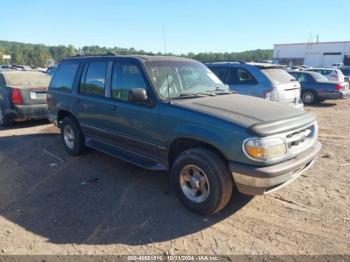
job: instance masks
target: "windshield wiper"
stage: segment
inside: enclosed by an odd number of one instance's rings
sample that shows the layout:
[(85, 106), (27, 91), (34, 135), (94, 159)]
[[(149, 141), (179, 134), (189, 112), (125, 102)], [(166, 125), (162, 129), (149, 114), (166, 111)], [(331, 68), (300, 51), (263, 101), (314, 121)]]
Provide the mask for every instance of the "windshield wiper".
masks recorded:
[(237, 92), (234, 91), (229, 89), (225, 89), (218, 87), (216, 87), (216, 94), (233, 94)]
[(180, 93), (177, 97), (173, 97), (173, 99), (187, 98), (196, 97), (208, 96), (208, 94), (202, 93)]

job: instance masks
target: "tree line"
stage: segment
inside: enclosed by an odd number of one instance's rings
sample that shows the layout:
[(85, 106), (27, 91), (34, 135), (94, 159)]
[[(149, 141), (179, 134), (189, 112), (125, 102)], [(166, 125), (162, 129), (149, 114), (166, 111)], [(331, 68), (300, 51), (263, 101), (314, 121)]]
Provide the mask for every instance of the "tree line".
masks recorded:
[[(133, 54), (138, 52), (147, 53), (143, 50), (137, 50), (134, 48), (123, 48), (117, 47), (111, 48), (96, 46), (85, 46), (81, 48), (77, 48), (72, 45), (64, 46), (65, 45), (53, 46), (49, 46), (41, 44), (31, 44), (7, 41), (0, 41), (0, 64), (7, 62), (3, 59), (3, 55), (11, 55), (11, 64), (22, 64), (29, 65), (33, 67), (44, 67), (51, 63), (58, 63), (61, 59), (79, 54), (98, 54), (115, 53), (128, 55), (129, 54)], [(272, 49), (256, 49), (258, 50), (253, 50), (241, 52), (209, 52), (180, 54), (166, 53), (166, 55), (175, 55), (194, 59), (203, 62), (228, 60), (253, 61), (259, 62), (272, 59)], [(157, 53), (148, 52), (148, 53), (158, 55), (165, 55), (159, 52)]]

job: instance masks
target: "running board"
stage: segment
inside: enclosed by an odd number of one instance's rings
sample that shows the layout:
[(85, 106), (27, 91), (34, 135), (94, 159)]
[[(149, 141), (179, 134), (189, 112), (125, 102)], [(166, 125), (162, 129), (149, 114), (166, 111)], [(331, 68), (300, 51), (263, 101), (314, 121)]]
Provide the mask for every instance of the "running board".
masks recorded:
[(108, 143), (103, 142), (92, 139), (86, 139), (85, 145), (89, 147), (97, 150), (117, 158), (135, 165), (149, 170), (158, 171), (166, 171), (168, 170), (166, 166), (161, 163), (151, 159), (143, 157), (138, 154), (133, 153), (129, 151), (127, 151), (115, 146), (113, 146)]

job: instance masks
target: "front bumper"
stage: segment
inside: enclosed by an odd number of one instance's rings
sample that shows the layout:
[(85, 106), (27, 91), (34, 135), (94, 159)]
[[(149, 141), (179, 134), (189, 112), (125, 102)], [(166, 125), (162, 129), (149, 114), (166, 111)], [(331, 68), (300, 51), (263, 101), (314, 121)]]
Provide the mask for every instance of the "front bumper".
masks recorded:
[(13, 109), (15, 116), (15, 120), (37, 119), (43, 119), (47, 118), (47, 105), (45, 104), (39, 104), (35, 105), (19, 105), (15, 106), (14, 111)]
[(300, 176), (311, 167), (315, 159), (321, 148), (321, 143), (317, 142), (314, 146), (302, 154), (292, 159), (272, 166), (260, 167), (241, 164), (233, 162), (229, 162), (229, 167), (238, 190), (242, 193), (248, 195), (261, 195), (275, 191), (285, 186)]

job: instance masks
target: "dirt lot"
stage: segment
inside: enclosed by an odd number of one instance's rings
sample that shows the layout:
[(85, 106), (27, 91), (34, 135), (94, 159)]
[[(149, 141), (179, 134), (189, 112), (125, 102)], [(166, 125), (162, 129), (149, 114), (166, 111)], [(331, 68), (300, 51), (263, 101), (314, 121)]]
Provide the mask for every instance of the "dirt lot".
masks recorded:
[(278, 192), (252, 199), (236, 194), (230, 206), (217, 216), (206, 218), (195, 215), (181, 205), (171, 190), (167, 174), (146, 171), (93, 150), (80, 157), (71, 157), (65, 153), (58, 134), (58, 130), (46, 122), (17, 124), (14, 128), (0, 131), (0, 254), (183, 254), (275, 254), (350, 254), (350, 102), (346, 100), (328, 103), (306, 109), (317, 114), (323, 149), (314, 167), (296, 181)]

